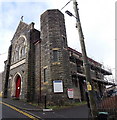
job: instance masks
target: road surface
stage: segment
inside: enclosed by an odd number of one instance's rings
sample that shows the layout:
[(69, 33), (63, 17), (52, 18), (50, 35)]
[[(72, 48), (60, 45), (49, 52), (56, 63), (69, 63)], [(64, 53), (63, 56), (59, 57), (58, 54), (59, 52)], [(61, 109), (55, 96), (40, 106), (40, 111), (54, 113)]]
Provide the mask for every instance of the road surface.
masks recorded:
[(38, 120), (36, 118), (26, 112), (16, 108), (13, 106), (1, 101), (0, 99), (0, 106), (2, 109), (1, 108), (2, 112), (0, 112), (1, 113), (3, 114), (0, 114), (0, 117), (2, 117), (2, 120), (4, 120), (8, 118), (15, 120), (15, 119), (18, 120), (22, 120), (20, 119), (26, 120), (24, 119), (29, 120), (36, 119), (34, 120)]

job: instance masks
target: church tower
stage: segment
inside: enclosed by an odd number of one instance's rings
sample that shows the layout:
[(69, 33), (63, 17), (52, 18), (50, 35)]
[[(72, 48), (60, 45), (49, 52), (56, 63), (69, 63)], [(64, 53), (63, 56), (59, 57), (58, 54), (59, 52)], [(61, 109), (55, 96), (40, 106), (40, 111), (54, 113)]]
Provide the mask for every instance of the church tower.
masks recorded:
[(50, 101), (51, 101), (57, 104), (57, 100), (59, 102), (66, 99), (67, 101), (67, 89), (71, 87), (71, 83), (69, 67), (69, 60), (67, 40), (66, 31), (65, 25), (64, 16), (58, 9), (51, 9), (53, 10), (48, 10), (41, 15), (41, 40), (42, 38), (41, 45), (41, 66), (42, 84), (42, 95), (46, 95)]

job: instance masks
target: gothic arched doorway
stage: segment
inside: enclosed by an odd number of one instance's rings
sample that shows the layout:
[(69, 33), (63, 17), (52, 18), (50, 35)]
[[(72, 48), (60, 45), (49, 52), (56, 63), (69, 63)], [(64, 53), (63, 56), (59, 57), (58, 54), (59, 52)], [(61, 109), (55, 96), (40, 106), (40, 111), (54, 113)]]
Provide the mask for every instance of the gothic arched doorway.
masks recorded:
[(18, 98), (19, 98), (20, 94), (21, 86), (21, 77), (18, 75), (16, 79), (16, 88), (15, 97)]

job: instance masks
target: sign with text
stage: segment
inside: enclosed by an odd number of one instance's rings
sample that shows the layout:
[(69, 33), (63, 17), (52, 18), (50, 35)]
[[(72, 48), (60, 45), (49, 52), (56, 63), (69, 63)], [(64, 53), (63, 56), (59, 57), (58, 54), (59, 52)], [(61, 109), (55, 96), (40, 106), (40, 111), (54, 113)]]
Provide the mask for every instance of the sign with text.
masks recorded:
[(55, 80), (54, 82), (53, 80), (54, 93), (59, 93), (63, 92), (63, 81), (61, 80)]
[(73, 89), (69, 89), (67, 90), (68, 96), (69, 98), (73, 98), (74, 94), (74, 93)]

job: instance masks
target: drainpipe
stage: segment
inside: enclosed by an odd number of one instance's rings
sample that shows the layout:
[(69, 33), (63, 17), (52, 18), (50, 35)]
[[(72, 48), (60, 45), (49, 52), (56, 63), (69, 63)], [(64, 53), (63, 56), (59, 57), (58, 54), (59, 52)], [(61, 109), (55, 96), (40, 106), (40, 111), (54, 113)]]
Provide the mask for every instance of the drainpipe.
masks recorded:
[(40, 50), (40, 70), (39, 75), (40, 73), (39, 78), (40, 81), (39, 90), (38, 103), (38, 105), (41, 101), (41, 39), (39, 43), (40, 45), (39, 44)]

